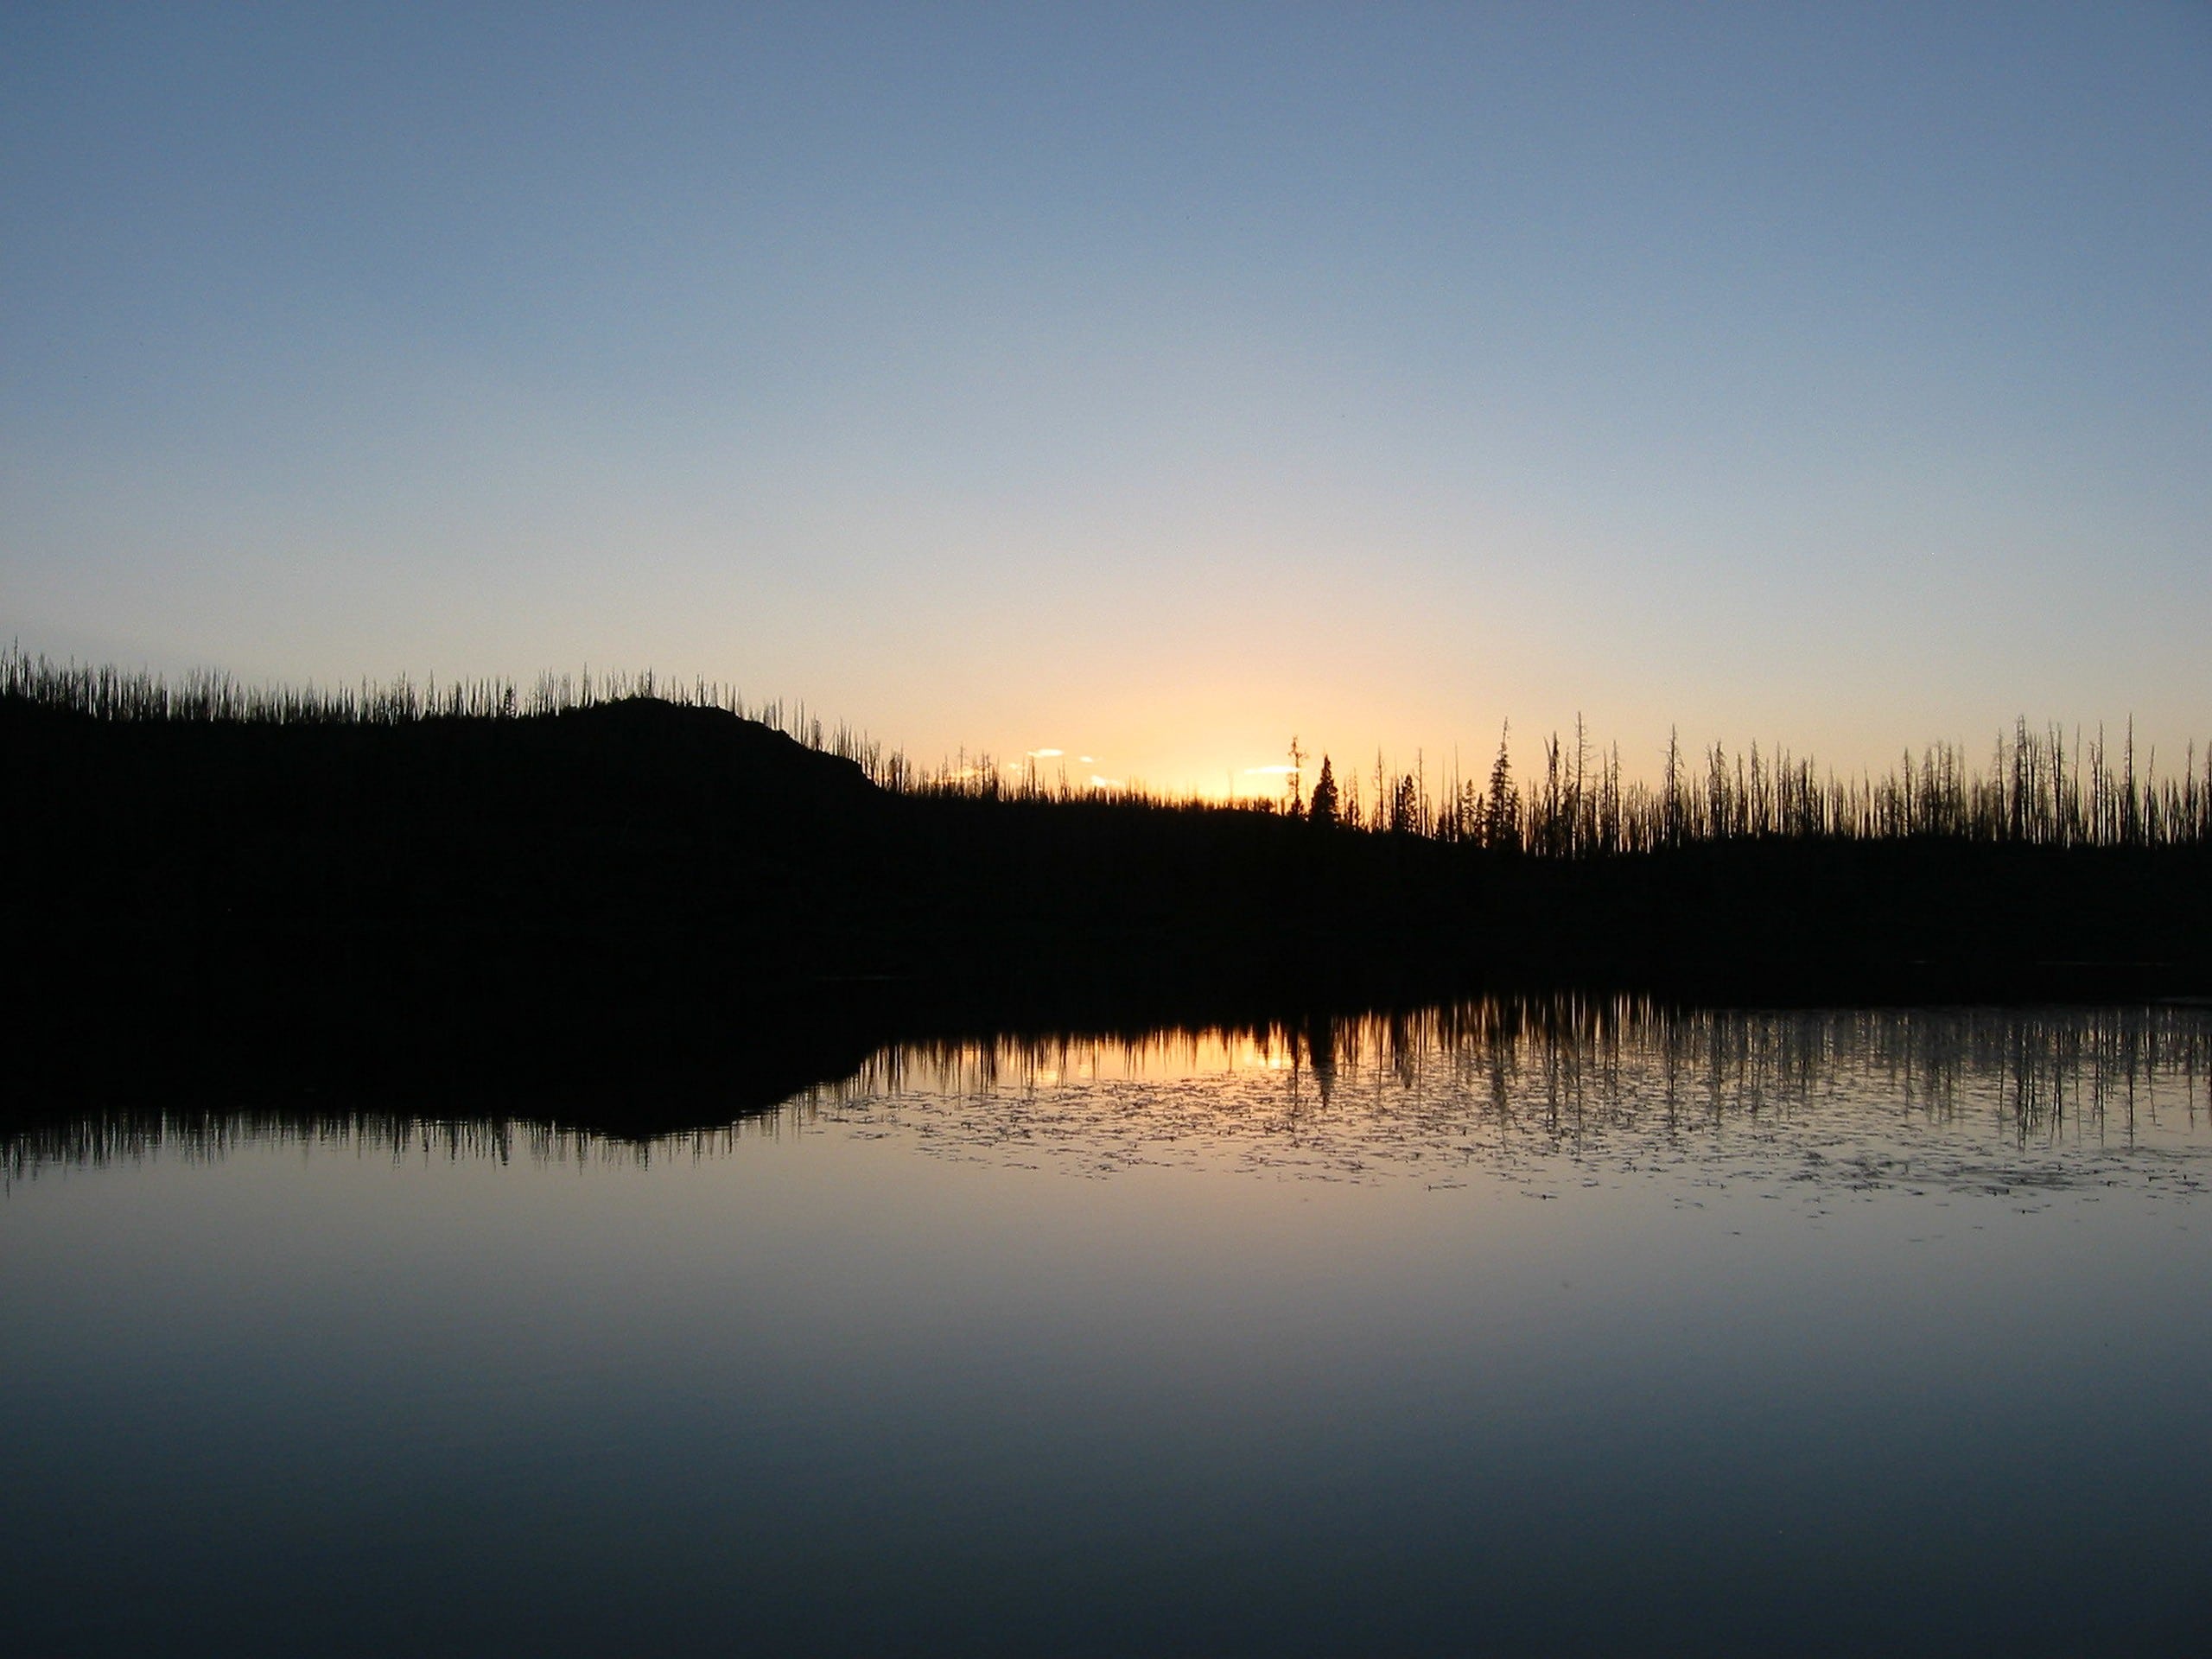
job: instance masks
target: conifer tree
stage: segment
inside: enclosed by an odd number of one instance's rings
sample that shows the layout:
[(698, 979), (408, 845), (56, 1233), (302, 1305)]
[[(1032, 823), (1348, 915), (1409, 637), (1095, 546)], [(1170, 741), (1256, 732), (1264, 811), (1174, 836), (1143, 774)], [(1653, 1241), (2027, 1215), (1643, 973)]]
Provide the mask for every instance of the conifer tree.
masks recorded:
[(1485, 845), (1496, 849), (1518, 848), (1518, 799), (1511, 781), (1509, 750), (1510, 723), (1502, 729), (1499, 748), (1490, 777), (1484, 839)]
[(1338, 823), (1338, 795), (1329, 756), (1325, 752), (1321, 770), (1313, 791), (1307, 810), (1310, 821), (1318, 826), (1333, 829)]

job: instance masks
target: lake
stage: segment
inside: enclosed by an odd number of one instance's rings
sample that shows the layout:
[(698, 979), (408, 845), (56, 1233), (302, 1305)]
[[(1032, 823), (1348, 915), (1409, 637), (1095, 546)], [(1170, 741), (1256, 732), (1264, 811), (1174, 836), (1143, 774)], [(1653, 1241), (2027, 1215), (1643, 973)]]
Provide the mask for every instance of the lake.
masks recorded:
[(721, 1128), (639, 1144), (525, 1118), (423, 1119), (409, 1110), (183, 1112), (136, 1100), (15, 1138), (0, 1201), (1, 1417), (10, 1428), (0, 1534), (13, 1580), (7, 1648), (22, 1655), (681, 1651), (880, 1653), (2202, 1652), (2212, 1611), (2212, 1010), (2190, 1007), (1678, 1014), (1635, 1001), (1565, 999), (1115, 1039), (1014, 1038), (884, 1050), (857, 1074)]

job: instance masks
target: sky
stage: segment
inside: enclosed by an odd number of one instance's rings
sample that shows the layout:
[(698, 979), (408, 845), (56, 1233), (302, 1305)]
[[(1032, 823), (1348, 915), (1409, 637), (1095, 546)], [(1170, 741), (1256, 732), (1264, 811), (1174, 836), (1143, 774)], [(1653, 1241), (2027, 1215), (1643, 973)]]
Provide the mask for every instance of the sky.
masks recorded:
[(2136, 728), (2166, 759), (2212, 720), (2212, 4), (1963, 5), (61, 6), (0, 8), (0, 631), (31, 653), (299, 682), (634, 669), (708, 677), (851, 722), (916, 758), (1061, 747), (1079, 771), (1178, 789), (1265, 791), (1294, 733), (1308, 752), (1482, 771), (1510, 719), (1519, 759), (1577, 716), (1647, 777), (1668, 743), (1783, 744), (1848, 772), (1942, 739), (1981, 752), (2013, 719)]

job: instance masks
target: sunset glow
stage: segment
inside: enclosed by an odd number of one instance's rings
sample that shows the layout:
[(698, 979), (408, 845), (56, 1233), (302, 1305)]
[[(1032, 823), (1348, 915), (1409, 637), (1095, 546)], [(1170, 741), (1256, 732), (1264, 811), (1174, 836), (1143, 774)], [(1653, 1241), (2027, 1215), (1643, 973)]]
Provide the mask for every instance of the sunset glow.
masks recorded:
[(1648, 779), (1668, 742), (1784, 745), (1848, 773), (1940, 738), (1980, 746), (2016, 717), (2137, 729), (2175, 755), (2212, 703), (2208, 655), (2212, 370), (2202, 276), (2212, 262), (2212, 22), (2193, 7), (1975, 10), (1319, 10), (607, 13), (13, 10), (0, 25), (6, 522), (0, 575), (9, 635), (53, 656), (323, 683), (623, 666), (712, 677), (846, 721), (914, 756), (1021, 755), (1055, 728), (1160, 790), (1213, 792), (1298, 734), (1341, 766), (1484, 766), (1506, 721), (1526, 753), (1576, 719)]

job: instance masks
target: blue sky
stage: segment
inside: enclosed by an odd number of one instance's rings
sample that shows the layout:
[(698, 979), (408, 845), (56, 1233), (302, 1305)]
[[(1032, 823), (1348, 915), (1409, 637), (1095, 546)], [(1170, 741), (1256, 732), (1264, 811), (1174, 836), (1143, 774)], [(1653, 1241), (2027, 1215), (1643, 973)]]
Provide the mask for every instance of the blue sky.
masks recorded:
[(2013, 717), (2138, 725), (2168, 748), (2212, 727), (2212, 7), (1839, 6), (9, 8), (0, 18), (0, 626), (33, 651), (301, 679), (652, 665), (808, 702), (916, 753), (1061, 747), (1166, 786), (1213, 785), (1284, 747), (1486, 755), (1506, 717), (1530, 737), (1576, 715), (1647, 772), (1675, 724), (1688, 742), (1779, 741), (1853, 767), (1939, 737), (1983, 744)]

